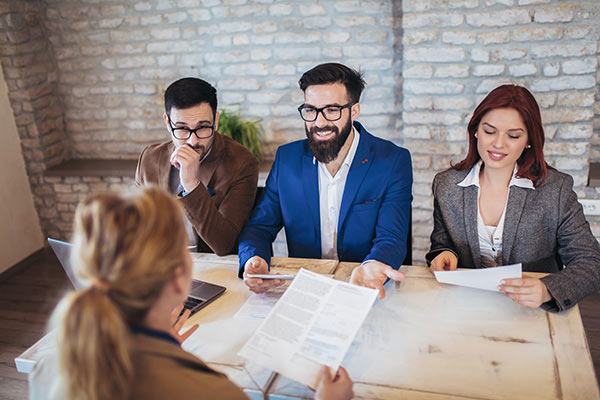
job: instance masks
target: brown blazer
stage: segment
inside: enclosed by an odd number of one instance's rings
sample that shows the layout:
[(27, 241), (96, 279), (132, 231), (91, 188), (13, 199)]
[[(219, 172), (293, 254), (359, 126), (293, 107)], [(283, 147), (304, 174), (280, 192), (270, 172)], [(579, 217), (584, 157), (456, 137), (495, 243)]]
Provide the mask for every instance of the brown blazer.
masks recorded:
[(136, 349), (135, 368), (135, 375), (131, 399), (175, 399), (179, 400), (190, 399), (200, 400), (205, 399), (247, 399), (244, 393), (222, 374), (213, 370), (196, 357), (185, 351), (179, 346), (163, 339), (155, 338), (142, 334), (138, 334), (133, 337)]
[[(184, 207), (187, 216), (197, 235), (199, 251), (213, 252), (220, 256), (237, 252), (237, 239), (251, 212), (255, 199), (258, 177), (258, 160), (242, 145), (228, 137), (216, 133), (212, 149), (200, 167), (200, 185), (185, 196), (174, 193)], [(174, 149), (174, 144), (170, 141), (165, 143), (149, 145), (142, 152), (139, 158), (136, 173), (136, 185), (156, 184), (164, 190), (170, 191), (170, 156)]]

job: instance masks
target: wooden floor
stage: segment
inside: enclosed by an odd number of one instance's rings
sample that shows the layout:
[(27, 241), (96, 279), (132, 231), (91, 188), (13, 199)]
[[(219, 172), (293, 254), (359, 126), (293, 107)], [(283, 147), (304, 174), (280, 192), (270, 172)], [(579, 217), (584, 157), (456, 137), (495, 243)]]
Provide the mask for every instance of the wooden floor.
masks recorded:
[[(45, 333), (47, 319), (56, 304), (70, 285), (62, 268), (51, 250), (47, 248), (39, 251), (0, 276), (0, 399), (28, 399), (27, 376), (17, 372), (13, 359), (23, 352)], [(600, 292), (579, 303), (597, 376), (600, 376)]]

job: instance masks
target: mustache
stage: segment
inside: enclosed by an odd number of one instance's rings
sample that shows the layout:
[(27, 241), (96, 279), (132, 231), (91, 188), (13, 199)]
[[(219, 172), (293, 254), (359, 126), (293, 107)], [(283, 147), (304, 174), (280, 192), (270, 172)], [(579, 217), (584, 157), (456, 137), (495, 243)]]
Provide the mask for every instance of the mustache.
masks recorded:
[(339, 128), (338, 130), (337, 126), (333, 125), (334, 126), (318, 127), (312, 127), (308, 130), (310, 134), (315, 134), (319, 132), (331, 131), (335, 133), (337, 135), (339, 132)]
[(196, 151), (200, 150), (204, 151), (205, 150), (205, 146), (204, 145), (200, 145), (192, 146), (191, 144), (187, 143), (186, 142), (186, 146), (187, 146)]

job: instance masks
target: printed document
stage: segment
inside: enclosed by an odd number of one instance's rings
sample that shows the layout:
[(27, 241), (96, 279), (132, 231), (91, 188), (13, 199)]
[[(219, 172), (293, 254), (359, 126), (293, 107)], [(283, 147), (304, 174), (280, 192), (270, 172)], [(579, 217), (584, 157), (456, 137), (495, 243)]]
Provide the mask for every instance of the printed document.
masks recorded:
[(434, 275), (439, 283), (443, 283), (481, 289), (492, 291), (498, 291), (498, 287), (502, 279), (522, 278), (522, 266), (520, 263), (513, 265), (478, 269), (450, 271), (434, 271)]
[(254, 334), (242, 348), (238, 354), (258, 364), (311, 387), (315, 387), (319, 370), (322, 364), (329, 366), (333, 372), (337, 370), (357, 332), (375, 301), (378, 291), (335, 280), (301, 268), (296, 277)]

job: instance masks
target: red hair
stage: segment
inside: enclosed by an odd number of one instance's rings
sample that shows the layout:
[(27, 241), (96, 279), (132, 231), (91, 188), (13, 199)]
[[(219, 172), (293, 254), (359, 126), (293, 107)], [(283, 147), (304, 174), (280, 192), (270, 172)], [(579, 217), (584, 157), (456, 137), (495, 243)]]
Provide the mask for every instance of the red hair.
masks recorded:
[(472, 168), (481, 158), (477, 150), (477, 140), (475, 136), (481, 120), (485, 114), (494, 109), (501, 108), (512, 108), (520, 114), (528, 133), (528, 143), (532, 148), (525, 149), (517, 161), (518, 166), (516, 175), (520, 177), (530, 179), (536, 187), (542, 184), (546, 177), (548, 166), (544, 159), (543, 150), (545, 139), (539, 107), (533, 95), (525, 87), (507, 84), (498, 87), (491, 91), (475, 109), (467, 127), (468, 132), (469, 148), (466, 158), (452, 167), (457, 170), (464, 170)]

